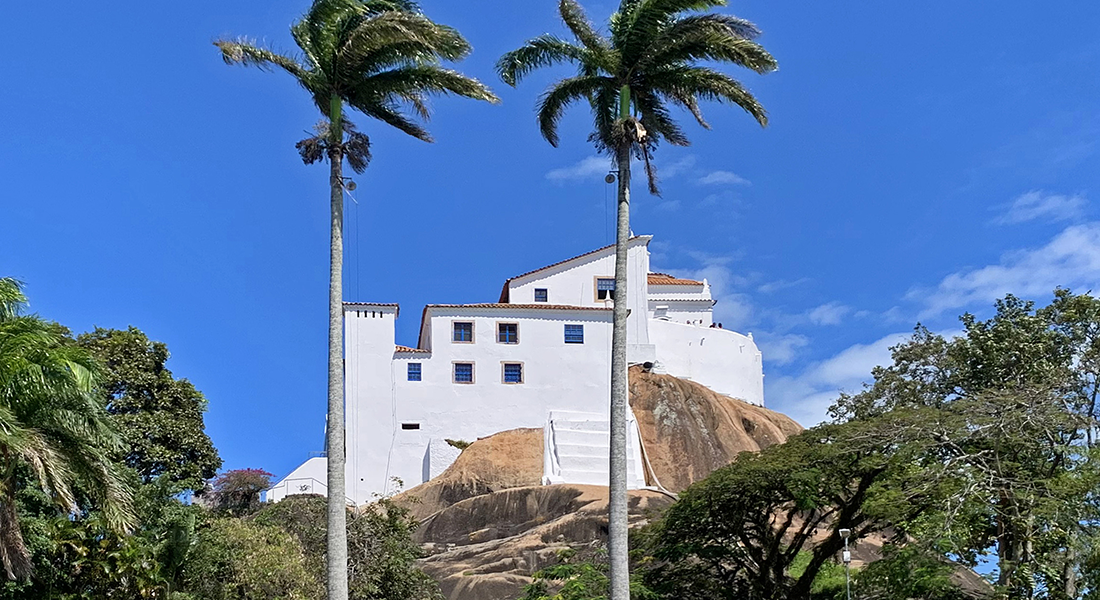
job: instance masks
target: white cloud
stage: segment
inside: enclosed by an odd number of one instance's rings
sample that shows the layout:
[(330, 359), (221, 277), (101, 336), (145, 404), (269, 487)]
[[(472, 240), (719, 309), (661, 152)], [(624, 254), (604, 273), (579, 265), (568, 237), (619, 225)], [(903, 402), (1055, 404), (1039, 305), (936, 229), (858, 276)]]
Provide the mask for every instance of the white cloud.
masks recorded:
[(872, 379), (871, 372), (874, 367), (888, 365), (891, 361), (889, 348), (908, 339), (910, 333), (894, 333), (868, 344), (854, 344), (830, 358), (811, 364), (798, 375), (781, 377), (766, 380), (765, 396), (770, 407), (786, 414), (808, 428), (827, 419), (826, 412), (842, 391), (855, 392)]
[(924, 306), (919, 318), (936, 316), (950, 310), (987, 304), (1009, 292), (1028, 299), (1050, 294), (1054, 288), (1060, 286), (1073, 288), (1100, 289), (1100, 221), (1067, 227), (1043, 247), (1014, 251), (1004, 255), (999, 264), (953, 273), (947, 276), (934, 288), (919, 288), (909, 291), (907, 298), (920, 301)]
[(605, 174), (613, 169), (609, 160), (604, 157), (588, 157), (571, 166), (554, 169), (545, 174), (546, 179), (559, 183), (589, 179), (596, 180), (597, 176)]
[(666, 200), (657, 204), (655, 208), (656, 210), (667, 211), (675, 211), (679, 209), (682, 203), (678, 200)]
[(851, 308), (836, 302), (831, 302), (819, 306), (809, 311), (806, 316), (813, 325), (835, 325), (840, 324), (843, 318), (851, 312)]
[(657, 171), (659, 178), (667, 179), (675, 177), (693, 168), (696, 163), (696, 157), (693, 155), (688, 155), (678, 160), (665, 165), (657, 164), (658, 171)]
[(1036, 220), (1042, 220), (1048, 222), (1054, 222), (1077, 219), (1081, 217), (1087, 201), (1083, 195), (1079, 194), (1070, 196), (1058, 194), (1049, 194), (1039, 190), (1033, 190), (1019, 196), (1007, 205), (998, 206), (1006, 211), (993, 222), (1000, 225), (1016, 224)]
[(761, 351), (763, 358), (767, 363), (779, 366), (787, 364), (794, 360), (798, 350), (808, 345), (810, 341), (807, 337), (796, 334), (776, 334), (764, 332), (757, 332), (755, 339), (758, 347)]
[(794, 287), (811, 281), (811, 278), (803, 277), (793, 281), (783, 280), (778, 280), (762, 284), (757, 289), (758, 292), (763, 293), (771, 293)]
[(732, 172), (721, 170), (716, 170), (698, 179), (697, 183), (701, 185), (751, 185), (751, 182)]

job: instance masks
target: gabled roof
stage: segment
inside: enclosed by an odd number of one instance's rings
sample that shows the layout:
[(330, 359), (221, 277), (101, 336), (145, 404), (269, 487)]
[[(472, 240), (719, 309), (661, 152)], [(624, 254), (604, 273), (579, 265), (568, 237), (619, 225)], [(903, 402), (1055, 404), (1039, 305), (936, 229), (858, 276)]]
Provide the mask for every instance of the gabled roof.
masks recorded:
[[(567, 263), (593, 255), (614, 248), (616, 244), (611, 244), (546, 266), (512, 277), (505, 281), (500, 298), (500, 303), (507, 303), (509, 300), (509, 285), (512, 281), (550, 269), (560, 266)], [(636, 236), (629, 237), (628, 244), (641, 238), (652, 239), (652, 236), (646, 235)]]
[(705, 285), (700, 281), (677, 278), (671, 275), (663, 273), (648, 273), (648, 285), (666, 285), (689, 286), (700, 286)]

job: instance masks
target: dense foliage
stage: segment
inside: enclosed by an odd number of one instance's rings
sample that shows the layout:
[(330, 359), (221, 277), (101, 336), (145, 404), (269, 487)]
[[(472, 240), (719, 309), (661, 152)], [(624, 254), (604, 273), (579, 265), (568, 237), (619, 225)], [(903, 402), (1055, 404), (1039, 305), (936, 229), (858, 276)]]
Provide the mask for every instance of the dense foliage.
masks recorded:
[[(912, 339), (892, 349), (893, 365), (875, 369), (873, 383), (856, 395), (843, 395), (831, 410), (835, 419), (757, 454), (747, 453), (684, 492), (663, 518), (646, 533), (644, 570), (647, 586), (668, 598), (834, 598), (837, 585), (822, 585), (844, 544), (838, 531), (849, 528), (855, 548), (878, 560), (855, 574), (855, 590), (864, 598), (945, 598), (989, 594), (1007, 598), (1073, 599), (1094, 595), (1100, 505), (1096, 505), (1100, 481), (1096, 453), (1097, 379), (1100, 354), (1100, 300), (1058, 289), (1051, 305), (1040, 308), (1011, 296), (996, 303), (996, 315), (985, 321), (964, 314), (962, 334), (948, 339), (919, 326)], [(970, 571), (989, 559), (996, 565), (987, 584)]]
[[(206, 483), (221, 462), (203, 427), (206, 398), (185, 379), (175, 379), (166, 367), (168, 349), (133, 327), (125, 331), (99, 329), (73, 339), (62, 326), (23, 313), (26, 300), (17, 281), (0, 278), (0, 455), (0, 554), (7, 576), (0, 584), (0, 599), (170, 598), (176, 600), (221, 600), (251, 598), (314, 600), (323, 599), (326, 535), (324, 498), (296, 497), (275, 505), (261, 505), (259, 493), (269, 485), (270, 474), (258, 469), (231, 470)], [(417, 524), (404, 509), (383, 502), (348, 514), (348, 536), (353, 551), (349, 571), (352, 595), (356, 599), (433, 600), (439, 597), (438, 585), (413, 564), (421, 554), (411, 535)], [(200, 502), (185, 504), (183, 491), (198, 490)]]
[(165, 477), (177, 484), (180, 490), (200, 490), (204, 481), (214, 476), (221, 465), (221, 460), (204, 428), (203, 416), (206, 409), (206, 399), (187, 379), (176, 379), (166, 365), (169, 355), (166, 344), (152, 341), (139, 329), (130, 326), (126, 331), (97, 328), (77, 337), (78, 344), (92, 353), (101, 365), (103, 373), (99, 389), (101, 400), (124, 441), (124, 453), (119, 457), (123, 463), (137, 471), (146, 483), (157, 477)]

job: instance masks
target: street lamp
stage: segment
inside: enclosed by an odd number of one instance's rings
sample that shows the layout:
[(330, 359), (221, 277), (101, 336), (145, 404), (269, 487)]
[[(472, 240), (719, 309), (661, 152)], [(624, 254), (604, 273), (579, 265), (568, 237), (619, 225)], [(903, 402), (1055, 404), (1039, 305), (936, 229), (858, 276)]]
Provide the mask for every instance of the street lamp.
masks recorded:
[(842, 556), (842, 561), (845, 565), (846, 585), (847, 599), (851, 600), (850, 577), (850, 572), (851, 554), (848, 545), (848, 541), (851, 534), (851, 530), (846, 528), (841, 528), (838, 533), (844, 539), (844, 550)]

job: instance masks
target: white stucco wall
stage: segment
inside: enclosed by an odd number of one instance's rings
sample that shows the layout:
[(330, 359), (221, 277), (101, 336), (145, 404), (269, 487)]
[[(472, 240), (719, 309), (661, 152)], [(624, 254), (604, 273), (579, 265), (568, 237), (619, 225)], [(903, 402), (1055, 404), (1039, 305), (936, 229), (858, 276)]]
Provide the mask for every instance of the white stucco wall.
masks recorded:
[(730, 330), (705, 327), (657, 319), (649, 321), (650, 337), (657, 349), (657, 358), (667, 373), (697, 382), (719, 393), (731, 396), (760, 406), (764, 406), (761, 354), (751, 337)]
[[(613, 301), (600, 301), (596, 299), (596, 278), (614, 278), (615, 255), (611, 246), (508, 281), (509, 302), (515, 304), (535, 303), (534, 291), (538, 288), (548, 289), (548, 304), (565, 304), (579, 306), (613, 307)], [(628, 320), (628, 361), (641, 362), (652, 359), (653, 351), (645, 322), (648, 309), (647, 288), (647, 279), (649, 271), (649, 255), (647, 247), (653, 236), (637, 236), (632, 238), (628, 248), (628, 287), (627, 300), (630, 313)]]
[[(400, 478), (405, 490), (418, 484), (443, 465), (442, 457), (429, 457), (429, 442), (434, 439), (474, 440), (507, 429), (544, 426), (549, 408), (605, 413), (609, 394), (611, 310), (559, 310), (508, 308), (429, 308), (426, 330), (432, 339), (433, 353), (394, 353), (392, 334), (369, 343), (365, 329), (373, 325), (368, 319), (349, 319), (348, 420), (349, 452), (348, 476), (358, 502), (369, 501), (371, 494), (396, 492), (392, 477)], [(453, 321), (473, 321), (474, 343), (458, 343), (450, 341)], [(453, 362), (474, 362), (474, 384), (459, 384), (452, 381)], [(498, 344), (496, 335), (498, 321), (518, 324), (519, 344)], [(522, 362), (524, 383), (502, 384), (502, 362)], [(584, 325), (584, 344), (564, 344), (565, 323)], [(407, 381), (407, 363), (420, 362), (422, 381)], [(385, 374), (373, 367), (389, 349)], [(417, 425), (418, 429), (403, 429), (401, 424)], [(357, 347), (358, 359), (350, 350)]]
[(314, 494), (327, 495), (327, 460), (323, 457), (312, 457), (278, 482), (272, 488), (265, 490), (263, 500), (269, 502), (277, 502), (289, 495), (308, 494)]

